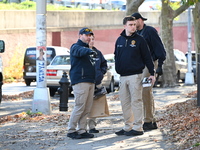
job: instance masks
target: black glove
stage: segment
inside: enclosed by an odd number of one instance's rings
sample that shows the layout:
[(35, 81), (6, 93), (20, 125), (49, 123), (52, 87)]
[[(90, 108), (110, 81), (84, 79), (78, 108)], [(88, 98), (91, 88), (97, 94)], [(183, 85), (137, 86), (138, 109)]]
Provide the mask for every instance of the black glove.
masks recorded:
[(158, 66), (157, 70), (156, 68), (156, 72), (158, 75), (162, 75), (163, 74), (162, 67), (163, 66)]

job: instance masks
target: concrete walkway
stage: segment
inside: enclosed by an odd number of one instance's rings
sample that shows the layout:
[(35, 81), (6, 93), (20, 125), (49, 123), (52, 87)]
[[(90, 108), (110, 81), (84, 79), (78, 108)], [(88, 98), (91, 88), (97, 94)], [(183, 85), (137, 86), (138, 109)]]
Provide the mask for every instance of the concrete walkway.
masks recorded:
[[(134, 137), (122, 136), (118, 136), (113, 133), (122, 129), (123, 125), (123, 121), (121, 107), (120, 102), (117, 97), (118, 92), (107, 95), (108, 104), (111, 116), (103, 118), (97, 118), (97, 127), (100, 131), (100, 133), (95, 134), (95, 138), (90, 139), (86, 139), (74, 140), (66, 137), (67, 131), (67, 118), (57, 121), (60, 123), (50, 122), (45, 123), (43, 122), (27, 123), (23, 124), (17, 123), (7, 123), (0, 126), (0, 135), (6, 135), (2, 138), (0, 138), (0, 147), (3, 149), (20, 150), (28, 148), (30, 150), (34, 149), (57, 150), (140, 150), (163, 150), (176, 149), (176, 145), (172, 143), (167, 143), (166, 138), (163, 134), (161, 129), (154, 130), (147, 132), (143, 135)], [(154, 88), (154, 92), (157, 114), (158, 116), (160, 111), (164, 106), (173, 103), (181, 102), (192, 98), (187, 98), (187, 94), (198, 89), (196, 85), (191, 86), (180, 86), (173, 88)], [(11, 115), (19, 113), (26, 111), (31, 109), (32, 99), (25, 99), (17, 101), (3, 101), (0, 108), (0, 115)], [(73, 107), (74, 102), (72, 97), (68, 104), (69, 108), (68, 112), (60, 112), (58, 107), (52, 111), (54, 115), (57, 114), (70, 115)], [(59, 97), (54, 97), (56, 98), (51, 99), (51, 103), (59, 103)], [(10, 138), (15, 136), (18, 138)], [(9, 138), (6, 138), (7, 135)]]

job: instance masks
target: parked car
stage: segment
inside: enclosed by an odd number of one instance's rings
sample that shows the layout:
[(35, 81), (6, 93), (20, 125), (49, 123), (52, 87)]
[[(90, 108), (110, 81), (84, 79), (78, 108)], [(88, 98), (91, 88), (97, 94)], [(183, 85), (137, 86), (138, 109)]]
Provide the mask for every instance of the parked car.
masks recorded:
[(174, 49), (175, 65), (176, 68), (177, 82), (180, 80), (182, 80), (183, 83), (185, 80), (185, 76), (187, 72), (187, 60), (185, 54), (181, 51), (177, 49)]
[[(139, 6), (138, 11), (140, 12), (144, 11), (148, 11), (161, 10), (162, 3), (161, 5), (161, 0), (146, 0)], [(126, 3), (122, 5), (120, 9), (122, 11), (126, 11)]]
[(161, 2), (161, 0), (146, 0), (140, 5), (139, 9), (138, 7), (139, 12), (142, 11), (149, 11), (156, 10), (160, 10), (162, 5)]
[(108, 67), (110, 71), (112, 74), (114, 80), (115, 86), (119, 86), (120, 75), (115, 71), (115, 65), (114, 54), (105, 54), (104, 57), (107, 61)]
[[(176, 80), (177, 84), (180, 80), (183, 82), (185, 81), (185, 77), (187, 72), (187, 60), (183, 52), (177, 49), (172, 50), (174, 51), (175, 65)], [(159, 83), (163, 82), (162, 81), (162, 77), (159, 77), (158, 82)]]
[[(28, 47), (25, 52), (24, 57), (23, 74), (23, 79), (24, 79), (27, 86), (30, 86), (31, 82), (36, 81), (36, 47)], [(45, 47), (47, 48), (47, 55), (46, 53), (47, 61), (47, 66), (55, 56), (61, 54), (67, 54), (69, 53), (69, 49), (63, 47), (53, 46), (49, 46)]]
[[(194, 79), (195, 83), (197, 80), (196, 76), (197, 78), (196, 64), (196, 51), (191, 51), (192, 57), (192, 71), (194, 75)], [(188, 60), (188, 53), (187, 51), (185, 55)]]
[[(70, 62), (70, 55), (59, 55), (55, 57), (47, 67), (47, 87), (49, 87), (50, 92), (50, 96), (54, 96), (57, 90), (60, 85), (59, 82), (63, 74), (63, 72), (66, 72), (68, 76), (70, 83), (69, 71), (71, 67)], [(102, 81), (102, 85), (106, 87), (108, 93), (114, 91), (114, 80), (111, 72), (108, 70), (104, 77)], [(72, 89), (70, 85), (69, 91), (69, 95), (72, 91)]]
[(111, 2), (110, 2), (113, 10), (114, 9), (118, 9), (119, 10), (122, 6), (126, 4), (126, 0), (111, 0)]

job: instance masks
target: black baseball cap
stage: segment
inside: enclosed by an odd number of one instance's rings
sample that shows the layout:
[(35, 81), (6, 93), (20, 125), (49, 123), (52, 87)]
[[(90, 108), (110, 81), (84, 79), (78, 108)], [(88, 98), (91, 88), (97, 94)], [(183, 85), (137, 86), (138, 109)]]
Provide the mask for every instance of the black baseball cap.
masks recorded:
[(142, 17), (140, 13), (135, 13), (131, 15), (134, 17), (136, 18), (134, 19), (139, 19), (140, 18), (145, 21), (148, 20), (146, 18)]
[(85, 35), (92, 34), (93, 36), (93, 32), (92, 29), (90, 29), (86, 27), (84, 28), (82, 28), (79, 32), (79, 34), (87, 34)]

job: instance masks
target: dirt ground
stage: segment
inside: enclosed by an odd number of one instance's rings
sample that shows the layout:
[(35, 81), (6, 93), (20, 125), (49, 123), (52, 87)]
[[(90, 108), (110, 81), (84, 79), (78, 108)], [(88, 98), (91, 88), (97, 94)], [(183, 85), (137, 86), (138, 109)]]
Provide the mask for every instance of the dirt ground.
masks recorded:
[[(156, 108), (156, 115), (158, 122), (159, 129), (153, 130), (145, 133), (144, 135), (131, 137), (127, 136), (118, 136), (113, 133), (123, 128), (123, 121), (121, 107), (117, 92), (111, 94), (107, 94), (107, 99), (109, 107), (110, 115), (109, 117), (99, 118), (97, 120), (97, 128), (101, 133), (96, 133), (94, 138), (90, 139), (82, 139), (74, 140), (67, 137), (67, 126), (70, 114), (74, 104), (73, 98), (70, 99), (68, 105), (70, 109), (66, 112), (59, 112), (59, 97), (55, 97), (51, 99), (52, 111), (52, 115), (36, 114), (30, 114), (32, 99), (27, 97), (22, 99), (18, 97), (12, 99), (8, 97), (1, 104), (0, 112), (3, 112), (7, 105), (11, 103), (13, 105), (9, 105), (9, 109), (13, 109), (18, 113), (11, 115), (5, 115), (0, 118), (0, 150), (42, 150), (40, 149), (49, 150), (111, 150), (157, 150), (194, 149), (197, 147), (192, 147), (194, 143), (198, 145), (199, 139), (193, 137), (192, 142), (188, 143), (187, 142), (179, 139), (185, 139), (190, 140), (187, 133), (181, 137), (178, 133), (182, 131), (185, 133), (185, 129), (181, 128), (172, 129), (175, 125), (179, 126), (180, 125), (177, 121), (181, 121), (174, 117), (180, 112), (175, 112), (175, 110), (183, 108), (182, 112), (189, 112), (191, 117), (191, 111), (193, 108), (193, 113), (198, 110), (195, 103), (196, 97), (195, 96), (196, 86), (181, 86), (174, 88), (155, 88), (154, 92)], [(198, 134), (194, 132), (198, 126), (189, 128), (189, 125), (187, 129), (192, 134)], [(192, 121), (196, 124), (200, 119), (199, 115), (195, 115), (196, 119)], [(22, 108), (21, 112), (16, 110)], [(179, 115), (179, 119), (183, 116)], [(184, 147), (183, 144), (187, 146), (187, 148)], [(185, 107), (190, 105), (190, 108)]]

